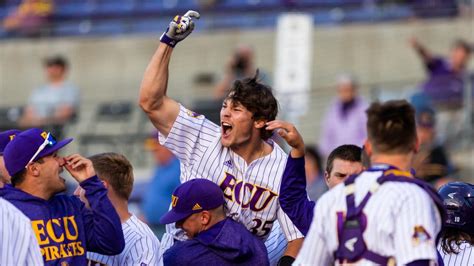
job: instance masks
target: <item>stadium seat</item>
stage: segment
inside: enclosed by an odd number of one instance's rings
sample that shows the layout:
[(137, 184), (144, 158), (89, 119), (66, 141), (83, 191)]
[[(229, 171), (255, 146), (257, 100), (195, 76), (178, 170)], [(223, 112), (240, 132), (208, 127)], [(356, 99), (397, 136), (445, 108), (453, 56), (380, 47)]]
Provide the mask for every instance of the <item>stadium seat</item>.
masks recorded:
[(4, 107), (0, 107), (0, 131), (8, 130), (9, 129), (18, 128), (18, 127), (17, 123), (23, 112), (23, 106), (6, 106)]
[(106, 146), (109, 151), (113, 150), (117, 151), (123, 149), (138, 132), (138, 128), (136, 124), (134, 126), (134, 116), (133, 115), (136, 108), (133, 102), (129, 101), (116, 101), (114, 102), (106, 102), (98, 104), (94, 115), (86, 128), (87, 132), (80, 134), (78, 138), (79, 142), (79, 147), (81, 154), (89, 155), (90, 146)]

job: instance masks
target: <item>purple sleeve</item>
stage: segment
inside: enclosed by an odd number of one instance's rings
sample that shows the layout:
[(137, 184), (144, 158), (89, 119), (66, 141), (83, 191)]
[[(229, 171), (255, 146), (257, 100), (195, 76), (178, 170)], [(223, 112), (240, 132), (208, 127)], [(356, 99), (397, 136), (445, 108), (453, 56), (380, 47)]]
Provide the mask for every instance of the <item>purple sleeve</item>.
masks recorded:
[(428, 72), (432, 75), (440, 74), (445, 72), (447, 67), (446, 68), (446, 64), (443, 58), (439, 57), (435, 57), (425, 63), (425, 66)]
[(290, 154), (283, 174), (281, 187), (280, 190), (279, 202), (282, 209), (288, 216), (294, 224), (304, 236), (308, 233), (310, 225), (312, 221), (314, 212), (315, 202), (309, 200), (306, 190), (306, 178), (304, 165), (305, 163), (304, 157), (298, 158), (292, 158)]
[(84, 219), (84, 225), (86, 233), (87, 243), (87, 251), (95, 252), (105, 255), (116, 255), (121, 253), (125, 246), (125, 242), (120, 219), (116, 211), (107, 196), (107, 190), (97, 176), (94, 176), (80, 183), (80, 185), (85, 191), (85, 195), (90, 205), (90, 209), (88, 209), (84, 206), (82, 206), (82, 212)]

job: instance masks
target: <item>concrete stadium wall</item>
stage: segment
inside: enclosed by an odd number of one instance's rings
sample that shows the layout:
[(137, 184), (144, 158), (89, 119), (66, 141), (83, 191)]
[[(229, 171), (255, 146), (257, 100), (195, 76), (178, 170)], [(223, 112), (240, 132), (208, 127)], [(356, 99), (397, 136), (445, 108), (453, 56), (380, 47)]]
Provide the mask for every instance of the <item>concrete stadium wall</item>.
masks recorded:
[[(423, 79), (424, 71), (420, 62), (406, 41), (411, 36), (416, 36), (434, 52), (445, 54), (454, 38), (461, 37), (473, 42), (473, 23), (467, 19), (435, 20), (367, 25), (363, 24), (340, 26), (314, 27), (314, 43), (311, 112), (302, 118), (301, 129), (308, 143), (314, 142), (319, 134), (320, 118), (330, 99), (334, 94), (333, 87), (335, 79), (340, 72), (352, 72), (362, 84), (383, 83), (402, 80), (413, 82)], [(143, 72), (158, 43), (159, 32), (154, 35), (132, 35), (102, 38), (74, 38), (0, 41), (0, 106), (21, 105), (25, 103), (32, 89), (44, 82), (41, 59), (48, 55), (60, 53), (66, 55), (70, 59), (71, 65), (70, 80), (81, 88), (83, 109), (85, 113), (97, 102), (116, 99), (131, 99), (136, 100)], [(274, 69), (275, 33), (272, 28), (241, 31), (197, 32), (175, 49), (170, 69), (169, 94), (186, 104), (191, 103), (193, 99), (212, 94), (209, 88), (197, 88), (192, 82), (198, 73), (213, 73), (222, 74), (226, 62), (234, 47), (240, 43), (252, 44), (256, 51), (256, 64), (271, 75)], [(367, 95), (368, 87), (362, 85), (362, 93)]]

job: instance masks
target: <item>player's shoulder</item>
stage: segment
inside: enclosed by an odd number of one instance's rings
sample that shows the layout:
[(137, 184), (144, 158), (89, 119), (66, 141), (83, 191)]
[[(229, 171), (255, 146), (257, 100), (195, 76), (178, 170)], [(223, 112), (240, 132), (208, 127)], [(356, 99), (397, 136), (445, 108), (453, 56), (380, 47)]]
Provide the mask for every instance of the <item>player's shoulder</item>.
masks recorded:
[[(384, 198), (395, 198), (399, 202), (406, 198), (422, 198), (426, 199), (431, 198), (425, 190), (415, 183), (411, 182), (399, 181), (386, 181), (379, 187), (380, 194), (384, 195)], [(367, 189), (373, 186), (373, 185), (385, 172), (382, 170), (368, 170), (361, 173), (356, 179), (356, 186)]]
[(414, 199), (427, 200), (431, 200), (429, 194), (421, 187), (415, 183), (405, 182), (392, 181), (388, 181), (382, 185), (381, 189), (385, 192), (389, 192), (395, 196), (399, 201), (406, 199)]
[(154, 245), (157, 244), (159, 245), (159, 241), (153, 232), (149, 227), (148, 225), (141, 221), (134, 215), (132, 215), (127, 221), (125, 226), (124, 227), (124, 235), (126, 235), (126, 238), (130, 239), (135, 239), (135, 242), (141, 242), (139, 241), (149, 242)]
[(11, 210), (16, 209), (13, 205), (14, 204), (12, 204), (6, 200), (0, 197), (0, 207), (3, 209), (11, 211)]
[(177, 119), (187, 124), (203, 124), (207, 131), (213, 132), (216, 133), (220, 133), (220, 126), (216, 124), (208, 119), (202, 114), (196, 112), (189, 109), (180, 103), (179, 102), (180, 110), (180, 111)]
[(273, 151), (277, 154), (281, 154), (287, 156), (287, 154), (283, 149), (276, 141), (272, 139), (268, 139), (267, 142), (268, 143), (273, 147)]
[(204, 115), (200, 114), (189, 109), (182, 104), (180, 102), (179, 104), (181, 115), (186, 116), (192, 118), (200, 119), (204, 119)]
[(272, 148), (272, 150), (270, 154), (265, 158), (270, 158), (270, 160), (284, 161), (286, 166), (288, 155), (280, 145), (273, 139), (271, 138), (266, 140), (266, 141)]
[(343, 197), (344, 193), (345, 187), (344, 183), (341, 183), (327, 191), (316, 201), (315, 208), (319, 209), (319, 211), (323, 211), (327, 210), (332, 207), (336, 205), (335, 204), (338, 200), (345, 199), (345, 197)]
[(165, 251), (163, 255), (163, 259), (164, 265), (190, 265), (198, 257), (196, 256), (204, 251), (204, 247), (195, 239), (190, 239), (192, 240), (180, 241), (176, 242), (173, 246)]

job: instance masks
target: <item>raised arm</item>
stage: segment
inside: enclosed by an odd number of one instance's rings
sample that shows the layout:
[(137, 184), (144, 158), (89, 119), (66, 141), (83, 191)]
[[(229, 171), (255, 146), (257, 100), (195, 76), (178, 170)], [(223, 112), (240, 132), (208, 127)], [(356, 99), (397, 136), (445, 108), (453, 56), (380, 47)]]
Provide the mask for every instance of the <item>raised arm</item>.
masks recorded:
[(410, 40), (410, 43), (414, 50), (415, 50), (425, 63), (426, 64), (432, 61), (433, 59), (433, 57), (429, 50), (424, 46), (414, 37), (413, 36)]
[(166, 95), (168, 82), (169, 73), (168, 69), (172, 52), (176, 44), (186, 38), (194, 30), (194, 23), (192, 19), (200, 16), (198, 12), (189, 10), (184, 16), (177, 16), (170, 22), (169, 26), (160, 39), (160, 43), (155, 53), (149, 63), (145, 71), (141, 86), (139, 98), (139, 104), (142, 109), (147, 115), (155, 127), (163, 134), (167, 136), (171, 128), (179, 113), (179, 104), (174, 100), (170, 98)]
[(307, 235), (313, 217), (313, 213), (315, 202), (309, 200), (306, 190), (306, 181), (304, 152), (305, 154), (303, 138), (292, 124), (282, 121), (275, 120), (267, 123), (267, 130), (279, 129), (278, 133), (292, 148), (283, 175), (280, 190), (279, 202), (282, 209), (288, 216), (296, 227), (300, 230), (303, 235)]

